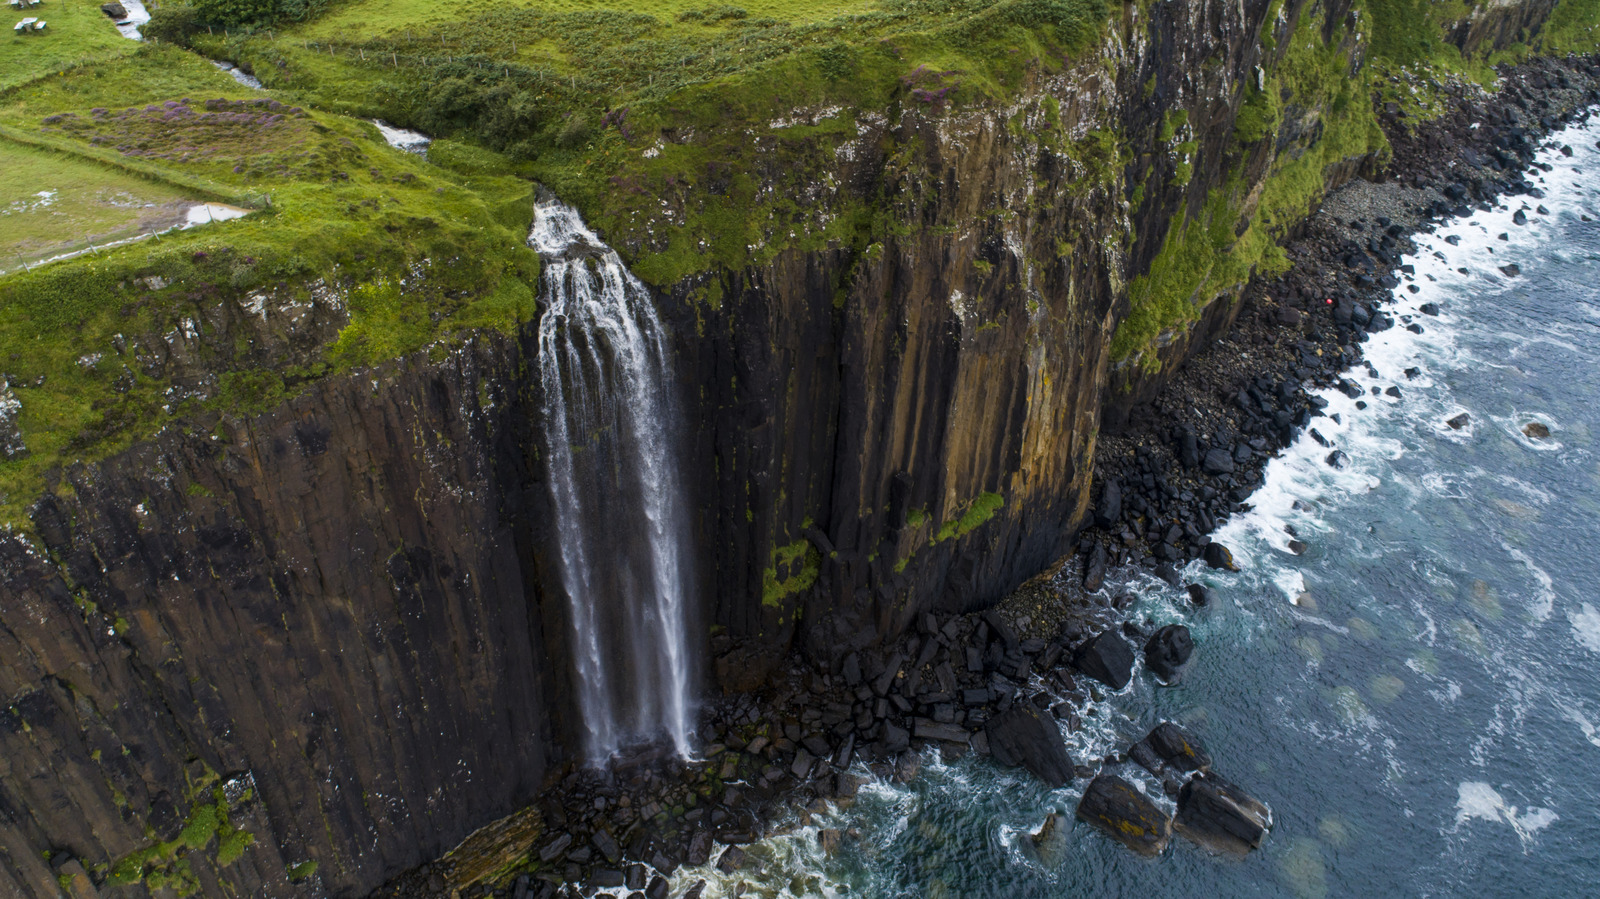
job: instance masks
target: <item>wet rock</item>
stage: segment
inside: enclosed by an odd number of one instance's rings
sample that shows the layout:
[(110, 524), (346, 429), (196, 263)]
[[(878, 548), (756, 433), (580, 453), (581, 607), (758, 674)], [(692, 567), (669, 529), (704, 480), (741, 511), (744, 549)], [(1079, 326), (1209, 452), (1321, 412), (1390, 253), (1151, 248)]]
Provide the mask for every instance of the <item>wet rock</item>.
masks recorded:
[(1124, 640), (1113, 631), (1108, 630), (1092, 638), (1079, 647), (1073, 656), (1073, 665), (1078, 671), (1119, 691), (1129, 683), (1134, 659), (1132, 651)]
[(670, 888), (667, 880), (663, 877), (658, 875), (652, 879), (644, 892), (646, 899), (668, 899)]
[(1463, 412), (1447, 420), (1445, 424), (1453, 430), (1460, 430), (1466, 426), (1470, 420), (1470, 414)]
[(1213, 591), (1208, 587), (1201, 584), (1189, 584), (1186, 589), (1190, 600), (1193, 605), (1201, 607), (1209, 605), (1213, 598)]
[(1240, 570), (1230, 550), (1220, 543), (1214, 541), (1206, 545), (1203, 555), (1205, 562), (1213, 569), (1236, 571)]
[(1514, 263), (1500, 266), (1500, 271), (1508, 277), (1518, 277), (1521, 273), (1520, 266)]
[(1336, 469), (1342, 469), (1348, 466), (1350, 459), (1346, 453), (1341, 450), (1335, 450), (1327, 456), (1325, 460), (1328, 465)]
[(885, 723), (882, 739), (883, 750), (887, 755), (901, 752), (909, 747), (910, 733), (906, 730), (892, 723)]
[(915, 778), (920, 771), (922, 760), (921, 756), (915, 752), (907, 751), (900, 753), (896, 761), (894, 776), (894, 780), (899, 783), (908, 783)]
[(1536, 421), (1527, 424), (1523, 426), (1522, 431), (1526, 436), (1532, 439), (1544, 439), (1549, 438), (1551, 433), (1547, 425)]
[(696, 867), (706, 865), (709, 861), (713, 846), (712, 833), (702, 830), (695, 833), (690, 839), (688, 849), (684, 859), (686, 864)]
[(1158, 629), (1144, 646), (1146, 666), (1159, 677), (1170, 681), (1191, 656), (1194, 645), (1189, 629), (1182, 624), (1171, 624)]
[(1100, 774), (1089, 784), (1076, 810), (1076, 817), (1104, 832), (1111, 837), (1141, 855), (1156, 856), (1164, 850), (1170, 838), (1173, 823), (1160, 808), (1131, 784), (1116, 775)]
[(625, 887), (626, 878), (622, 871), (614, 869), (600, 869), (593, 872), (588, 881), (590, 887), (603, 888)]
[(740, 846), (729, 846), (721, 855), (717, 862), (717, 868), (725, 874), (731, 875), (743, 865), (746, 853)]
[(1054, 812), (1047, 816), (1039, 831), (1030, 835), (1029, 841), (1035, 856), (1041, 865), (1047, 869), (1054, 869), (1064, 863), (1070, 850), (1070, 842), (1068, 836), (1068, 821), (1065, 815), (1058, 812)]
[(987, 722), (985, 730), (991, 756), (1002, 764), (1013, 767), (1023, 767), (1052, 787), (1060, 787), (1070, 782), (1074, 773), (1074, 766), (1067, 752), (1064, 740), (1052, 716), (1030, 703), (1020, 703)]
[(700, 879), (687, 890), (684, 894), (683, 899), (701, 899), (708, 885), (706, 880)]
[(1091, 553), (1085, 567), (1084, 586), (1085, 592), (1092, 593), (1098, 591), (1103, 585), (1108, 563), (1107, 552), (1104, 545), (1097, 543)]
[(1267, 806), (1216, 774), (1207, 772), (1193, 778), (1180, 789), (1174, 829), (1189, 839), (1215, 852), (1242, 855), (1260, 846), (1272, 824), (1271, 813)]
[(1438, 304), (1433, 302), (1427, 302), (1418, 307), (1418, 311), (1424, 315), (1433, 316), (1438, 316), (1440, 313), (1440, 308)]
[(1528, 220), (1525, 210), (1519, 209), (1513, 213), (1513, 223), (1519, 226), (1526, 225)]
[(115, 21), (120, 22), (127, 20), (129, 14), (126, 8), (119, 2), (109, 2), (101, 5), (100, 8), (103, 13)]
[(1164, 763), (1181, 771), (1204, 771), (1210, 768), (1211, 760), (1198, 738), (1180, 726), (1170, 722), (1163, 722), (1155, 727), (1142, 742), (1148, 745)]

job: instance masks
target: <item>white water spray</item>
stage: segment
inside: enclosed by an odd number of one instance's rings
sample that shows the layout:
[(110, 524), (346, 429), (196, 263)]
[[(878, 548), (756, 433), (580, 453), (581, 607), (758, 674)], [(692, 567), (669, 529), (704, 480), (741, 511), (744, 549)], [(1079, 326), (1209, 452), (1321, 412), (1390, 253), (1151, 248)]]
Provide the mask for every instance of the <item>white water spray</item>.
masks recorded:
[(687, 543), (689, 524), (679, 472), (676, 422), (680, 420), (666, 357), (665, 334), (648, 290), (626, 269), (618, 255), (586, 228), (576, 211), (551, 198), (539, 201), (529, 243), (543, 257), (545, 311), (539, 326), (540, 370), (551, 489), (556, 513), (563, 584), (570, 601), (579, 696), (591, 763), (602, 764), (627, 743), (667, 737), (680, 755), (689, 755), (692, 739), (687, 597), (692, 581)]

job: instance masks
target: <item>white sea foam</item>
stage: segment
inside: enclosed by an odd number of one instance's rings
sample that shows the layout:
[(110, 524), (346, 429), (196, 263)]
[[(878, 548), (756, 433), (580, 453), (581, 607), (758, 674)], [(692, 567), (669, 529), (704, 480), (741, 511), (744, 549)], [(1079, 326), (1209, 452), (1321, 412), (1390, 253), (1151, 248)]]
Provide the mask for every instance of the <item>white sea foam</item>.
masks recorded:
[(1568, 611), (1568, 616), (1576, 638), (1584, 647), (1593, 652), (1600, 653), (1600, 611), (1588, 603), (1582, 603), (1577, 610)]
[(1553, 610), (1555, 595), (1552, 578), (1526, 554), (1502, 540), (1501, 545), (1509, 554), (1526, 568), (1534, 579), (1537, 587), (1530, 606), (1531, 613), (1535, 621), (1545, 621)]
[(1558, 820), (1559, 816), (1552, 810), (1539, 807), (1531, 807), (1520, 813), (1516, 806), (1507, 805), (1503, 796), (1488, 783), (1480, 782), (1463, 782), (1458, 786), (1457, 827), (1473, 819), (1504, 822), (1512, 827), (1523, 841), (1527, 841), (1536, 833)]

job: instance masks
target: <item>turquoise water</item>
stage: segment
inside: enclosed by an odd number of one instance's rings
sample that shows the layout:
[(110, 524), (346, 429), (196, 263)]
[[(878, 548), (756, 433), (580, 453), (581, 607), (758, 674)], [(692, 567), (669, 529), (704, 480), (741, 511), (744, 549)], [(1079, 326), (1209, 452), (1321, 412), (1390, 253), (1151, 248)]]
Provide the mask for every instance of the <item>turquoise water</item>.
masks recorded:
[[(1553, 172), (1534, 172), (1547, 198), (1527, 201), (1528, 226), (1511, 223), (1524, 198), (1420, 237), (1415, 295), (1401, 287), (1393, 312), (1423, 325), (1421, 336), (1395, 327), (1366, 345), (1378, 378), (1359, 368), (1350, 375), (1366, 388), (1399, 385), (1402, 397), (1368, 396), (1365, 411), (1336, 390), (1324, 393), (1340, 422), (1318, 421), (1317, 428), (1353, 459), (1343, 471), (1324, 464), (1328, 450), (1305, 439), (1271, 464), (1252, 511), (1235, 517), (1218, 535), (1244, 564), (1242, 574), (1188, 573), (1216, 587), (1220, 600), (1199, 611), (1154, 579), (1135, 580), (1139, 617), (1188, 623), (1199, 643), (1188, 674), (1178, 687), (1157, 688), (1147, 675), (1096, 705), (1070, 744), (1079, 762), (1125, 747), (1162, 719), (1182, 721), (1205, 740), (1220, 771), (1273, 808), (1276, 822), (1264, 848), (1243, 861), (1218, 859), (1177, 837), (1159, 859), (1138, 858), (1084, 825), (1073, 825), (1065, 858), (1049, 866), (1028, 849), (1028, 836), (1051, 810), (1074, 808), (1084, 782), (1055, 792), (979, 758), (928, 766), (912, 786), (870, 783), (853, 806), (756, 848), (765, 874), (718, 880), (706, 895), (731, 895), (743, 879), (753, 895), (967, 896), (1594, 896), (1600, 871), (1600, 596), (1600, 459), (1592, 449), (1600, 419), (1600, 225), (1580, 218), (1600, 218), (1600, 127), (1584, 126), (1560, 136), (1576, 155), (1543, 154)], [(818, 826), (852, 829), (832, 857), (815, 849)], [(1529, 439), (1521, 428), (1534, 420), (1550, 427), (1548, 439)], [(1303, 556), (1290, 553), (1288, 526), (1310, 547)], [(1444, 422), (1464, 410), (1471, 423), (1455, 431)], [(1437, 319), (1416, 312), (1427, 301), (1444, 307)], [(1513, 262), (1523, 275), (1509, 278), (1499, 268)]]

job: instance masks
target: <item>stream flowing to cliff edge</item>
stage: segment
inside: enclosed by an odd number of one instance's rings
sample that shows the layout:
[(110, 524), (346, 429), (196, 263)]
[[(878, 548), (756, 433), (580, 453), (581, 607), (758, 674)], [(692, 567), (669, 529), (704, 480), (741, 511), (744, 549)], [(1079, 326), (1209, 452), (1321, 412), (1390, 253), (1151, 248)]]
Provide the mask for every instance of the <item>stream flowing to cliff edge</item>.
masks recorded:
[(539, 201), (529, 243), (543, 257), (543, 315), (539, 324), (540, 376), (549, 479), (556, 517), (562, 583), (570, 603), (578, 693), (590, 762), (600, 765), (628, 745), (667, 738), (681, 756), (691, 751), (692, 721), (687, 597), (691, 586), (688, 515), (679, 468), (679, 411), (675, 400), (664, 331), (648, 289), (628, 271), (617, 254), (587, 229), (576, 211), (552, 198)]

